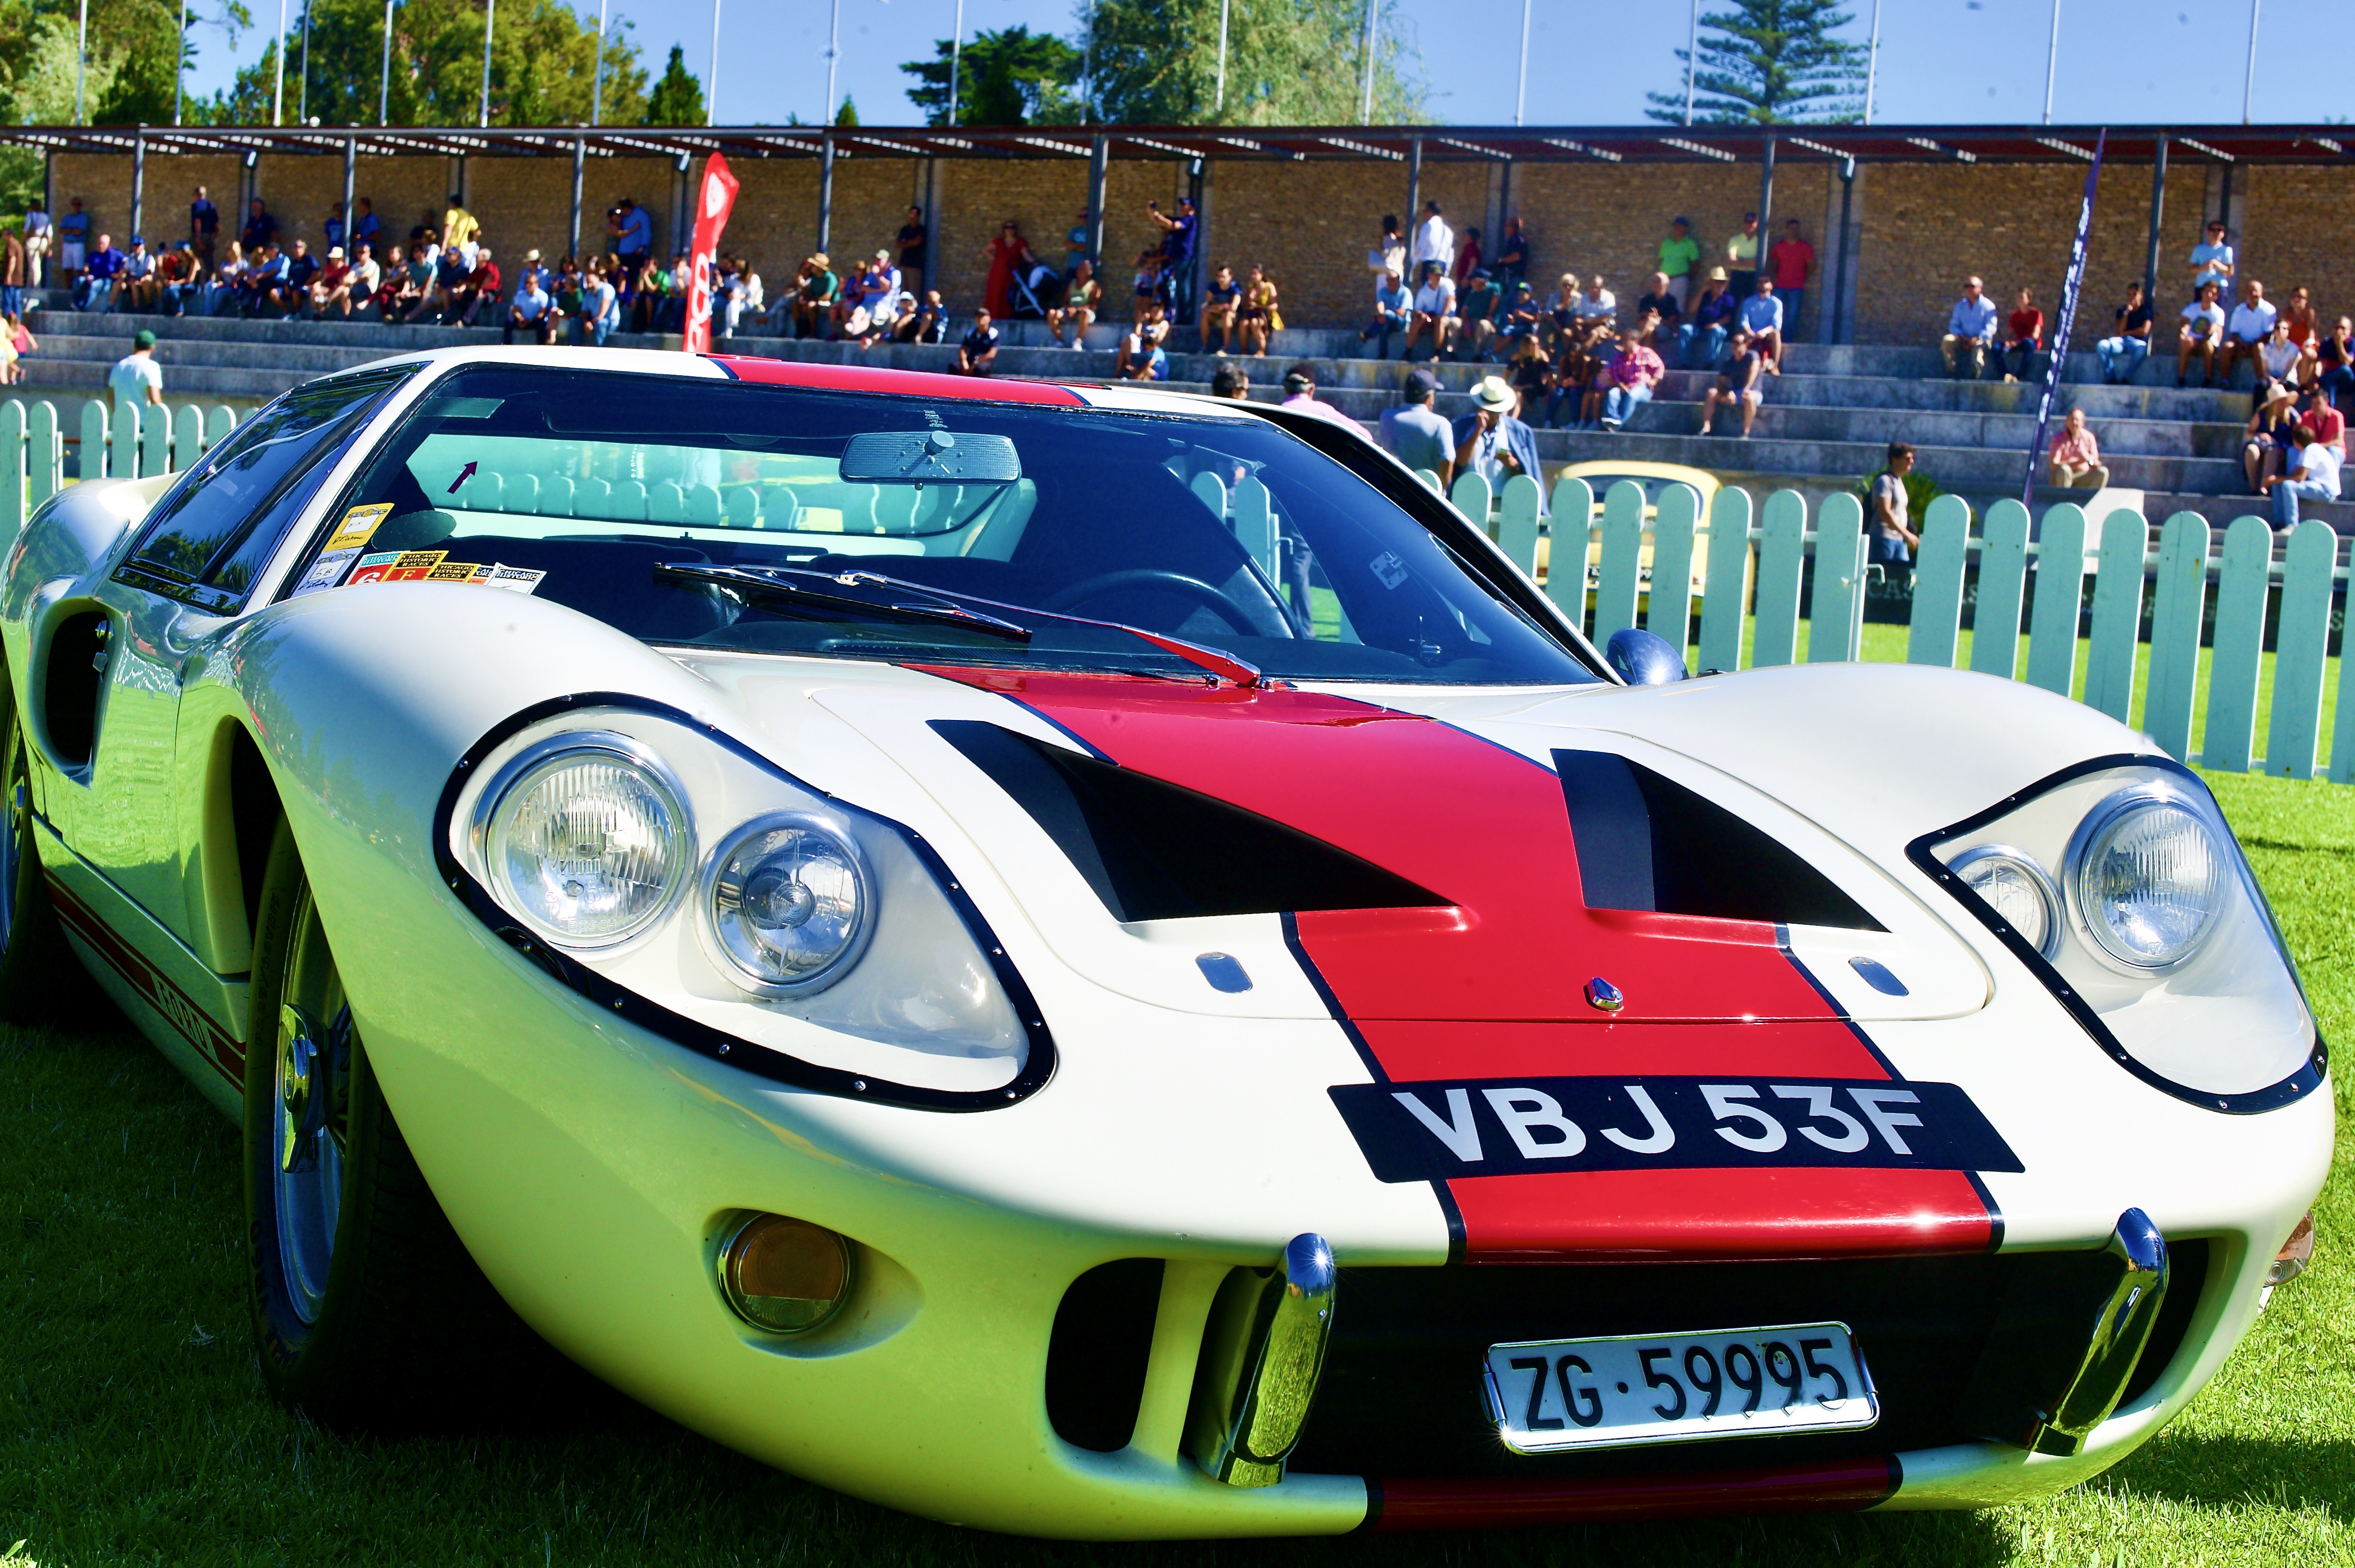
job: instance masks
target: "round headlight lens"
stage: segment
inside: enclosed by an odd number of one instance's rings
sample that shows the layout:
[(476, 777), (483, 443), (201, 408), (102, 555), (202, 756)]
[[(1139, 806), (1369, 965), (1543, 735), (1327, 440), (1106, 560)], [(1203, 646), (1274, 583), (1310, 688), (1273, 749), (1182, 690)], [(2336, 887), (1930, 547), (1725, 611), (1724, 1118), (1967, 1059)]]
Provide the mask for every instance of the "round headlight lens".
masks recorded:
[(753, 991), (766, 996), (818, 989), (845, 972), (865, 942), (873, 901), (862, 858), (850, 841), (812, 817), (782, 817), (757, 824), (741, 834), (716, 856), (708, 895), (709, 927), (721, 953)]
[(606, 946), (634, 935), (659, 916), (689, 873), (691, 847), (686, 815), (673, 789), (646, 766), (621, 752), (591, 745), (559, 750), (523, 768), (496, 795), (484, 845), (485, 859), (503, 904), (554, 943), (581, 947)]
[(2049, 877), (2031, 857), (2023, 852), (1997, 845), (1971, 849), (1956, 859), (1952, 868), (1955, 875), (2041, 955), (2051, 957), (2058, 932), (2057, 907)]
[(2212, 924), (2223, 901), (2228, 876), (2224, 852), (2202, 815), (2180, 800), (2148, 795), (2112, 802), (2090, 817), (2075, 850), (2072, 881), (2077, 912), (2101, 950), (2122, 964), (2140, 969), (2165, 969), (2180, 963), (2193, 952)]

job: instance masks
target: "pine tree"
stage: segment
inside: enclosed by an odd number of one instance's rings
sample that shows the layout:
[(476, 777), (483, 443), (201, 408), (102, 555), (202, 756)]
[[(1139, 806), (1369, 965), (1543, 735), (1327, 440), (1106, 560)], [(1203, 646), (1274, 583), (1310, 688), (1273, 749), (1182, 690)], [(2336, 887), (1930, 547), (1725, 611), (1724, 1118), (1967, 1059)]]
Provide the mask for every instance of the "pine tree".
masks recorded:
[[(1833, 35), (1854, 21), (1853, 14), (1838, 10), (1838, 0), (1732, 0), (1735, 10), (1703, 15), (1694, 87), (1693, 118), (1699, 124), (1849, 123), (1860, 118), (1866, 48)], [(1647, 93), (1650, 119), (1677, 124), (1685, 119), (1685, 93)], [(1675, 58), (1688, 61), (1688, 51), (1678, 49)]]
[(656, 81), (647, 100), (644, 124), (669, 126), (698, 126), (706, 123), (707, 112), (701, 82), (684, 66), (682, 46), (674, 43), (661, 78)]
[[(1072, 92), (1082, 70), (1082, 52), (1065, 40), (1051, 34), (1033, 34), (1020, 24), (996, 31), (982, 30), (963, 48), (956, 68), (958, 102), (955, 124), (988, 126), (1071, 123), (1078, 118), (1078, 101)], [(900, 68), (921, 83), (908, 90), (908, 98), (925, 113), (927, 124), (947, 124), (946, 106), (952, 66), (950, 40), (936, 40), (936, 59), (905, 63)]]
[(835, 125), (844, 127), (856, 127), (860, 123), (852, 96), (846, 92), (834, 121)]

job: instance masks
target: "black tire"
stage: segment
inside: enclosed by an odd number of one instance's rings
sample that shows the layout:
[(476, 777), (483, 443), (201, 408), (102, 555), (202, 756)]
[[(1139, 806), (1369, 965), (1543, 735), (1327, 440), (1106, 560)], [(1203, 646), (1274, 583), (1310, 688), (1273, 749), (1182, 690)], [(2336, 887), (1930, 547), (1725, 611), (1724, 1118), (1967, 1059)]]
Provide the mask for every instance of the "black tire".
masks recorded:
[(387, 1104), (346, 1007), (317, 1024), (308, 1080), (325, 1104), (308, 1139), (314, 1169), (331, 1157), (337, 1162), (332, 1217), (309, 1233), (329, 1239), (324, 1269), (303, 1270), (300, 1260), (319, 1261), (316, 1247), (288, 1240), (287, 1220), (319, 1219), (299, 1182), (280, 1182), (287, 1125), (281, 1122), (282, 1054), (293, 1054), (281, 1008), (317, 997), (321, 962), (333, 968), (291, 829), (278, 821), (258, 907), (245, 1087), (244, 1145), (253, 1324), (262, 1381), (273, 1397), (329, 1426), (394, 1433), (474, 1425), (529, 1402), (564, 1367), (491, 1288), (442, 1213)]
[(76, 1016), (86, 1024), (90, 1006), (104, 1006), (98, 990), (67, 944), (42, 872), (30, 793), (30, 755), (11, 684), (0, 669), (0, 1021), (21, 1024), (56, 1023)]

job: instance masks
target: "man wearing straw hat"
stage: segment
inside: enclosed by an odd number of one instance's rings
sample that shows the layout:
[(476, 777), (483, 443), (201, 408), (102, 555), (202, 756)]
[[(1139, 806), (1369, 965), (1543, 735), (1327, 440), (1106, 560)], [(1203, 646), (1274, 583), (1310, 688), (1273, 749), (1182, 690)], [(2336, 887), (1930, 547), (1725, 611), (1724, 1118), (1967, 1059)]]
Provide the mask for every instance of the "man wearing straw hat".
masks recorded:
[(1454, 421), (1455, 474), (1476, 473), (1488, 481), (1493, 491), (1499, 491), (1513, 475), (1526, 475), (1540, 485), (1540, 512), (1545, 512), (1541, 470), (1532, 432), (1515, 413), (1519, 396), (1504, 378), (1491, 375), (1479, 381), (1470, 391), (1476, 409)]

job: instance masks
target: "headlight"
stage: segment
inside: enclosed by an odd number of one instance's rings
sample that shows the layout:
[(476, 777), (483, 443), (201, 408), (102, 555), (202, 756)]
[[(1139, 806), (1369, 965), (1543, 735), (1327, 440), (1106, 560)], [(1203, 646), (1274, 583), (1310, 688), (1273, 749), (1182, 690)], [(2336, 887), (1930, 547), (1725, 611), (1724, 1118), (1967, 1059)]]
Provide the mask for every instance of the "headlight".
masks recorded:
[(2031, 945), (2049, 958), (2052, 955), (2059, 933), (2058, 903), (2048, 874), (2027, 852), (2001, 845), (1988, 845), (1971, 849), (1956, 857), (1950, 869)]
[(2179, 965), (2197, 949), (2222, 907), (2226, 880), (2225, 856), (2201, 815), (2174, 798), (2121, 792), (2090, 813), (2070, 847), (2070, 883), (2075, 912), (2103, 953), (2138, 970), (2161, 971)]
[(705, 884), (708, 930), (720, 954), (749, 990), (762, 996), (786, 996), (820, 989), (846, 972), (863, 946), (871, 923), (872, 894), (864, 861), (854, 843), (811, 816), (792, 815), (759, 821), (738, 834), (714, 856)]
[(613, 945), (645, 930), (663, 913), (687, 879), (693, 837), (678, 793), (652, 756), (624, 736), (575, 732), (527, 751), (484, 793), (476, 819), (482, 857), (500, 902), (539, 934), (562, 947), (592, 948)]

